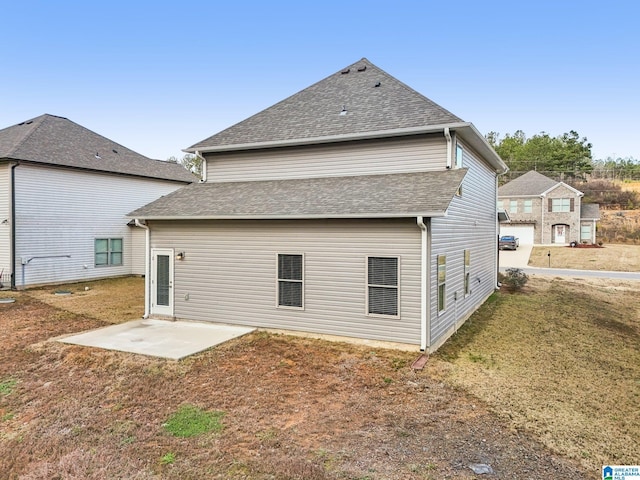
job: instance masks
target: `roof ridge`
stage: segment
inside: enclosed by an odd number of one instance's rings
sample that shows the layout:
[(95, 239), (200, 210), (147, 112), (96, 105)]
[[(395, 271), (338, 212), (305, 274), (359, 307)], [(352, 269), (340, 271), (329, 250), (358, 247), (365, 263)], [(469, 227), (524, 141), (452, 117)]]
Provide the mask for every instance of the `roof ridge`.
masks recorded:
[(115, 141), (110, 138), (98, 133), (91, 129), (84, 126), (65, 117), (51, 115), (49, 116), (65, 120), (97, 136), (105, 139), (109, 142), (117, 146), (141, 156), (150, 160), (156, 160), (150, 158), (145, 155), (138, 152), (119, 143)]
[(8, 158), (12, 154), (16, 152), (20, 146), (24, 144), (42, 125), (48, 114), (43, 114), (38, 116), (24, 121), (14, 125), (15, 126), (19, 126), (24, 124), (28, 124), (29, 122), (33, 123), (35, 120), (39, 120), (37, 124), (18, 142), (12, 148), (7, 154)]

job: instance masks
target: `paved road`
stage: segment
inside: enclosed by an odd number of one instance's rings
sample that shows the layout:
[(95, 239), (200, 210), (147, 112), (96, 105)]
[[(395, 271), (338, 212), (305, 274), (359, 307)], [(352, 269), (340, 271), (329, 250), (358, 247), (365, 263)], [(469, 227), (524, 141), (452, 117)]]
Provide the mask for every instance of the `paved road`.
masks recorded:
[[(638, 272), (597, 271), (591, 270), (556, 269), (552, 268), (523, 267), (518, 267), (528, 275), (555, 276), (584, 277), (629, 280), (636, 280), (640, 281), (640, 273)], [(500, 271), (504, 272), (507, 268), (511, 268), (513, 267), (501, 266)]]
[(559, 276), (582, 277), (617, 279), (628, 280), (640, 280), (640, 272), (628, 272), (606, 271), (565, 269), (529, 267), (528, 262), (533, 246), (523, 245), (515, 251), (500, 251), (500, 271), (503, 272), (508, 268), (517, 268), (522, 269), (527, 275)]

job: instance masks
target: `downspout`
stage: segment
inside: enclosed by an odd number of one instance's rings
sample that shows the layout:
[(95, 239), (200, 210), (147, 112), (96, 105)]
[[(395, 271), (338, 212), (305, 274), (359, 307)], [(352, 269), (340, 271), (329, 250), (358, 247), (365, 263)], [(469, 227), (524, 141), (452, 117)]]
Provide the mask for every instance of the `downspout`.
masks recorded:
[[(498, 282), (500, 266), (500, 251), (499, 247), (500, 227), (500, 223), (496, 213), (495, 235), (496, 243), (496, 268), (494, 282), (495, 288), (499, 290), (499, 282)], [(508, 172), (508, 168), (507, 170), (501, 173), (497, 173), (495, 183), (496, 201), (498, 197), (499, 183), (499, 177), (506, 174)], [(497, 207), (497, 200), (496, 202), (496, 209)]]
[(15, 268), (16, 254), (16, 214), (15, 201), (16, 197), (15, 190), (15, 168), (19, 166), (19, 162), (11, 164), (11, 172), (10, 176), (11, 188), (11, 227), (10, 238), (11, 242), (10, 255), (10, 261), (11, 269), (10, 273), (11, 277), (11, 289), (16, 290)]
[(200, 181), (204, 183), (205, 182), (207, 181), (207, 162), (205, 157), (201, 155), (200, 151), (196, 150), (195, 155), (197, 156), (196, 157), (200, 158), (202, 162), (201, 167), (202, 172)]
[(417, 224), (421, 230), (421, 265), (420, 269), (421, 273), (420, 291), (421, 307), (421, 333), (420, 350), (425, 352), (430, 344), (430, 330), (428, 305), (429, 307), (428, 296), (429, 289), (428, 280), (428, 228), (422, 216), (417, 216)]
[(144, 224), (137, 218), (135, 220), (135, 226), (145, 229), (145, 303), (143, 319), (147, 319), (150, 314), (150, 231), (148, 226)]
[(444, 135), (446, 139), (447, 143), (447, 159), (446, 168), (451, 170), (452, 166), (452, 138), (451, 136), (449, 127), (445, 127), (444, 130)]
[[(546, 196), (544, 194), (540, 196), (541, 200), (541, 217), (540, 234), (541, 232), (540, 244), (543, 245), (545, 244), (544, 240), (545, 226), (545, 211), (548, 207), (548, 201), (544, 201), (546, 200)], [(534, 239), (534, 245), (535, 243), (535, 237)]]

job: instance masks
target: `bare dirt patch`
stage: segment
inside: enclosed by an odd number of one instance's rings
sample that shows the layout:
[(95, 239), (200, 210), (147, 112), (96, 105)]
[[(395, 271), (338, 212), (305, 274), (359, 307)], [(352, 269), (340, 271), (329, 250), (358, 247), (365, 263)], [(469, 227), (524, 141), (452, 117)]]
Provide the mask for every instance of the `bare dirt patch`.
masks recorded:
[(561, 246), (545, 247), (534, 247), (529, 259), (529, 265), (534, 267), (549, 268), (549, 263), (548, 253), (551, 253), (551, 268), (560, 268), (590, 270), (634, 272), (640, 271), (640, 245), (607, 244), (602, 248), (574, 248)]
[[(11, 392), (0, 395), (0, 473), (7, 479), (160, 479), (394, 479), (477, 478), (468, 465), (487, 462), (495, 472), (495, 478), (524, 479), (553, 478), (599, 478), (598, 470), (586, 470), (575, 461), (553, 453), (526, 431), (539, 431), (501, 414), (497, 416), (484, 401), (446, 383), (458, 365), (432, 356), (423, 372), (409, 368), (417, 354), (413, 353), (258, 332), (232, 341), (179, 362), (45, 341), (51, 337), (105, 325), (122, 316), (99, 318), (94, 311), (75, 313), (86, 307), (48, 296), (43, 291), (14, 293), (17, 303), (0, 306), (2, 349), (0, 353), (0, 383), (10, 380)], [(208, 411), (224, 412), (223, 430), (188, 438), (173, 437), (162, 425), (186, 403)], [(103, 289), (102, 302), (112, 305), (118, 291), (118, 281)], [(497, 381), (493, 388), (509, 388)], [(494, 381), (485, 374), (488, 385)]]

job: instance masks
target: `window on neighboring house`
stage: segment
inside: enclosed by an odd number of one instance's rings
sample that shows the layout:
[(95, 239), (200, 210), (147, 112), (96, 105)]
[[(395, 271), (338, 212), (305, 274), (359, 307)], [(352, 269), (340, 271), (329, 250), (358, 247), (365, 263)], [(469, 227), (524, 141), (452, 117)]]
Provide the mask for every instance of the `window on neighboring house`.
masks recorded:
[(574, 199), (568, 198), (554, 198), (549, 200), (549, 212), (574, 212)]
[(460, 145), (456, 145), (456, 168), (462, 168), (463, 166), (463, 149)]
[(500, 210), (504, 210), (504, 201), (502, 200), (498, 200), (497, 203), (497, 209)]
[(437, 271), (438, 293), (438, 311), (439, 313), (444, 311), (446, 307), (446, 303), (445, 299), (446, 293), (446, 255), (437, 255)]
[(464, 250), (464, 291), (465, 297), (471, 293), (470, 286), (470, 250)]
[(532, 200), (524, 200), (523, 205), (523, 213), (532, 213)]
[(368, 291), (367, 306), (368, 314), (395, 316), (399, 316), (399, 262), (397, 257), (367, 257), (367, 287)]
[(303, 308), (303, 255), (299, 254), (278, 254), (278, 306), (288, 307)]
[(94, 254), (95, 258), (94, 260), (95, 266), (117, 266), (122, 265), (123, 257), (123, 242), (122, 238), (100, 238), (94, 240)]
[(517, 213), (518, 207), (518, 201), (516, 200), (511, 200), (509, 206), (509, 213)]
[(581, 232), (580, 234), (581, 240), (591, 241), (592, 239), (592, 230), (591, 225), (587, 224), (583, 224), (582, 226), (581, 224)]

